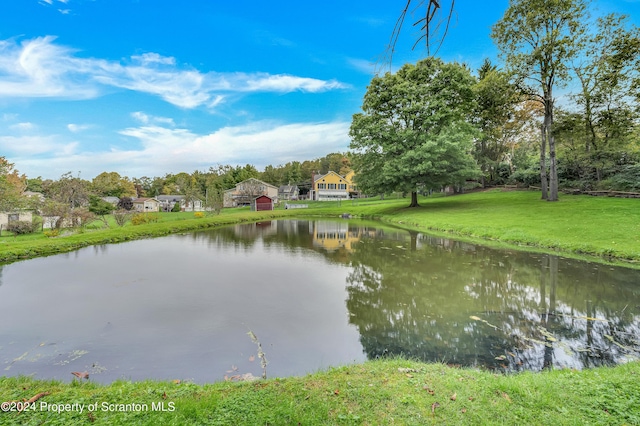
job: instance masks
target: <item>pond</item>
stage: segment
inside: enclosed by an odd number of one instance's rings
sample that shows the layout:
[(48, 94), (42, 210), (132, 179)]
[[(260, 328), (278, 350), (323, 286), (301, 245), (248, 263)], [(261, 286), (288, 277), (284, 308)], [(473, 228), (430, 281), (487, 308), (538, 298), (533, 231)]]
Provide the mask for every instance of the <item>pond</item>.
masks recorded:
[[(394, 355), (500, 371), (541, 370), (545, 368), (583, 368), (627, 362), (640, 356), (640, 271), (636, 270), (513, 250), (500, 250), (364, 222), (348, 221), (284, 220), (232, 226), (209, 231), (86, 248), (70, 253), (0, 266), (0, 376), (32, 375), (41, 379), (71, 380), (73, 372), (88, 372), (92, 380), (105, 383), (118, 379), (190, 380), (199, 383), (247, 377), (301, 375), (334, 366)], [(264, 368), (260, 365), (258, 342), (269, 364)]]

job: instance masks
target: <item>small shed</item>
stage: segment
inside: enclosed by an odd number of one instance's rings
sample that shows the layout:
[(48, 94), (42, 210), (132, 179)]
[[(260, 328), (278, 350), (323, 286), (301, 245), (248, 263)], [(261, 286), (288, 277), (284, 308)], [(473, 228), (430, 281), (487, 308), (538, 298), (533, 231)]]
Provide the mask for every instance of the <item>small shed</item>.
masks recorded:
[(274, 199), (266, 195), (261, 195), (252, 200), (251, 205), (251, 211), (260, 211), (273, 210), (274, 206)]

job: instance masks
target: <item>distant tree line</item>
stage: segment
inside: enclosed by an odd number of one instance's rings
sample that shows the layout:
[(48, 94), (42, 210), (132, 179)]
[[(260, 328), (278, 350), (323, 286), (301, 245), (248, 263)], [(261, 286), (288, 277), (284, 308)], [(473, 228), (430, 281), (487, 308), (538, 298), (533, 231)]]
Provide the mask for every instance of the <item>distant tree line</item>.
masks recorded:
[[(351, 162), (349, 153), (332, 153), (314, 160), (296, 161), (277, 166), (269, 165), (261, 172), (255, 166), (248, 164), (244, 166), (220, 165), (212, 166), (206, 171), (197, 170), (191, 173), (183, 172), (156, 177), (132, 177), (122, 176), (116, 172), (102, 172), (91, 180), (83, 179), (68, 172), (56, 179), (29, 178), (17, 170), (12, 163), (8, 162), (4, 157), (0, 157), (0, 211), (11, 211), (28, 208), (42, 215), (57, 218), (51, 226), (55, 228), (61, 227), (63, 222), (84, 223), (91, 218), (100, 218), (107, 225), (106, 215), (119, 212), (118, 219), (124, 220), (128, 217), (123, 213), (132, 210), (134, 198), (145, 197), (155, 197), (159, 195), (182, 195), (187, 202), (202, 200), (208, 206), (218, 211), (221, 207), (223, 192), (250, 178), (256, 178), (275, 186), (289, 184), (298, 186), (304, 195), (311, 188), (312, 174), (325, 173), (332, 170), (345, 175), (351, 170)], [(114, 203), (105, 200), (106, 197), (114, 197), (119, 200)], [(40, 194), (44, 197), (35, 196), (25, 196), (30, 192)]]

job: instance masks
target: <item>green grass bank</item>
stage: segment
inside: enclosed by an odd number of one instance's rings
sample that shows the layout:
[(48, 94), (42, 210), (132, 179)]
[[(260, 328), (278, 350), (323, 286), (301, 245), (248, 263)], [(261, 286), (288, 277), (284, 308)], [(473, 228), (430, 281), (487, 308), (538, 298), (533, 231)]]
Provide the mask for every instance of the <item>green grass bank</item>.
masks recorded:
[(380, 200), (376, 198), (342, 202), (310, 202), (308, 209), (280, 209), (270, 212), (250, 212), (246, 209), (225, 209), (221, 215), (195, 219), (193, 213), (161, 213), (159, 222), (135, 226), (128, 224), (123, 227), (112, 226), (106, 230), (98, 220), (82, 232), (48, 239), (42, 233), (18, 237), (4, 236), (0, 238), (0, 263), (69, 251), (90, 245), (105, 244), (205, 229), (236, 223), (273, 219), (280, 217), (337, 217), (346, 212), (355, 216), (375, 219), (425, 232), (432, 232), (472, 240), (535, 249), (553, 250), (564, 254), (593, 256), (595, 260), (609, 260), (625, 262), (630, 265), (640, 265), (640, 200), (583, 196), (563, 196), (560, 201), (551, 203), (540, 200), (539, 193), (527, 191), (505, 191), (496, 190), (446, 197), (422, 197), (418, 208), (407, 208), (408, 199), (394, 199)]
[(515, 425), (625, 425), (640, 424), (640, 363), (636, 362), (612, 368), (600, 368), (582, 371), (562, 370), (507, 375), (400, 360), (380, 360), (336, 368), (306, 376), (236, 383), (226, 382), (204, 385), (182, 382), (116, 382), (105, 387), (85, 380), (66, 383), (18, 378), (0, 378), (0, 400), (21, 401), (40, 396), (25, 412), (0, 412), (0, 425), (338, 425), (428, 425), (432, 424)]

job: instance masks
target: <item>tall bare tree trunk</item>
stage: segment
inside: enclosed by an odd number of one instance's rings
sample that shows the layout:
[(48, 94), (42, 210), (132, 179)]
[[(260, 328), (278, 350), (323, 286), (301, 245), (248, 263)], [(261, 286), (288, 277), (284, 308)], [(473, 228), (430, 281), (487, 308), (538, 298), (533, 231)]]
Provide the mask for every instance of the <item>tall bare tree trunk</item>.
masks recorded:
[(547, 187), (548, 188), (546, 168), (546, 146), (547, 142), (546, 133), (546, 117), (541, 129), (541, 134), (540, 157), (540, 170), (542, 197), (543, 201), (548, 199)]
[(549, 192), (547, 201), (558, 201), (558, 180), (557, 167), (556, 150), (555, 139), (552, 128), (553, 126), (553, 103), (552, 88), (549, 86), (547, 93), (547, 99), (545, 99), (545, 112), (546, 134), (549, 144), (550, 165), (549, 188)]
[(555, 137), (551, 134), (552, 132), (551, 127), (548, 128), (549, 140), (550, 164), (549, 191), (547, 202), (548, 201), (558, 201), (558, 185), (557, 162), (556, 156)]

